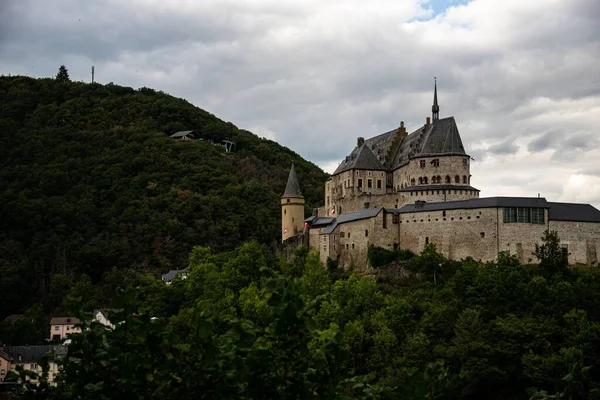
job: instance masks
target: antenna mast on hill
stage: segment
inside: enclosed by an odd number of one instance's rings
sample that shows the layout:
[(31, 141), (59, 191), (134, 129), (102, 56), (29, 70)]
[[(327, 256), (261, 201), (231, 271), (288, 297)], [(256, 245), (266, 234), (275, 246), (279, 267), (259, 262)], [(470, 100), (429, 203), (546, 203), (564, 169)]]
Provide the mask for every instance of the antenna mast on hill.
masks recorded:
[(91, 71), (91, 83), (94, 83), (94, 78), (95, 68), (96, 67), (92, 66)]

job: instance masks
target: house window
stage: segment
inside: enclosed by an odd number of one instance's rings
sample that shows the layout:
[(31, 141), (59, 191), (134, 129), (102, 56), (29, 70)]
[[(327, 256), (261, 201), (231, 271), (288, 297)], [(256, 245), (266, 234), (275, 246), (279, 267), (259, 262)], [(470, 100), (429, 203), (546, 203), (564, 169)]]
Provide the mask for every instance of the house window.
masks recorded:
[(367, 183), (368, 187), (368, 188), (372, 188), (372, 179), (368, 179)]
[(60, 329), (60, 327), (59, 326), (55, 326), (55, 331), (59, 331)]
[(382, 187), (382, 180), (377, 180), (377, 189), (381, 189)]
[(358, 181), (358, 188), (362, 188), (362, 184), (363, 182), (362, 178), (359, 178)]
[(32, 364), (31, 363), (30, 368), (33, 370), (37, 369), (37, 364)]
[(365, 237), (368, 237), (368, 230), (365, 230)]

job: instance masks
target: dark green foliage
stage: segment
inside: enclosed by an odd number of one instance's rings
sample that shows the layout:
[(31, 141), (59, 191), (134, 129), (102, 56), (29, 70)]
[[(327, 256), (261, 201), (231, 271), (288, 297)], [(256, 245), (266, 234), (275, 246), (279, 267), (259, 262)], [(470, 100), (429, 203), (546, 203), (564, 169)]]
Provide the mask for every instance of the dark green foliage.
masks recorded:
[(568, 252), (566, 248), (561, 247), (560, 240), (556, 231), (552, 231), (546, 230), (542, 239), (542, 244), (540, 245), (536, 244), (534, 254), (540, 262), (540, 267), (552, 274), (566, 271), (568, 266)]
[[(280, 197), (284, 189), (291, 163), (295, 163), (309, 210), (322, 202), (322, 184), (327, 177), (319, 168), (278, 143), (263, 139), (223, 121), (183, 100), (146, 88), (136, 90), (111, 84), (106, 85), (69, 82), (63, 67), (56, 79), (34, 79), (20, 76), (0, 77), (0, 243), (0, 320), (10, 313), (21, 312), (41, 296), (46, 313), (70, 307), (60, 297), (64, 290), (80, 284), (79, 293), (92, 305), (106, 305), (113, 294), (104, 297), (94, 289), (114, 267), (119, 271), (164, 272), (170, 268), (184, 268), (193, 245), (206, 245), (218, 251), (229, 251), (251, 239), (271, 246), (280, 240)], [(237, 143), (236, 152), (227, 154), (223, 148), (203, 142), (176, 142), (167, 136), (181, 129), (195, 129), (201, 137), (218, 141), (228, 138)]]
[(70, 79), (67, 68), (63, 65), (61, 65), (56, 76), (56, 80), (64, 82), (70, 82)]
[(195, 247), (191, 253), (188, 278), (168, 286), (150, 276), (136, 277), (118, 306), (126, 310), (113, 318), (124, 321), (112, 333), (96, 324), (74, 340), (57, 387), (26, 387), (20, 397), (33, 399), (178, 398), (399, 399), (599, 399), (600, 363), (600, 273), (594, 268), (577, 268), (548, 280), (544, 270), (519, 266), (509, 254), (500, 254), (498, 262), (481, 265), (470, 259), (454, 263), (441, 259), (432, 245), (409, 262), (422, 270), (420, 277), (397, 282), (394, 289), (384, 293), (373, 279), (352, 276), (338, 280), (320, 263), (318, 255), (301, 247), (290, 262), (274, 259), (266, 246), (253, 242), (227, 253), (217, 253), (206, 247)]
[(369, 265), (373, 267), (379, 267), (387, 265), (397, 261), (408, 261), (414, 257), (414, 253), (408, 250), (390, 250), (379, 247), (370, 244), (368, 251), (368, 257)]

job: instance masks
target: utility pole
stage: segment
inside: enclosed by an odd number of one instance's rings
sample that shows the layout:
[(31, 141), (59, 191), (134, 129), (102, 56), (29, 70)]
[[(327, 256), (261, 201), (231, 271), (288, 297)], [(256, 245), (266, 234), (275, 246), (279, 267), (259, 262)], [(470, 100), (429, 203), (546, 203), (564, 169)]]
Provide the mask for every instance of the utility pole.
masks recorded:
[(92, 66), (91, 71), (91, 82), (94, 83), (94, 78), (95, 68), (96, 67)]

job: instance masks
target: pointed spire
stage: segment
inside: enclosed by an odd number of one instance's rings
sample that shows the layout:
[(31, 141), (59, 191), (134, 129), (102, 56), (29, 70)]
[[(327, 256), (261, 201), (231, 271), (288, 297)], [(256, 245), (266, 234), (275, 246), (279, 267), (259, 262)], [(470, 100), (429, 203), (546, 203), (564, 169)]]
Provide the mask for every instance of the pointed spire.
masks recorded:
[(282, 197), (297, 198), (303, 198), (301, 191), (300, 186), (296, 172), (294, 163), (292, 163), (287, 183), (284, 193)]
[(437, 77), (434, 77), (434, 101), (432, 107), (432, 122), (438, 121), (439, 117), (439, 108), (437, 96)]

